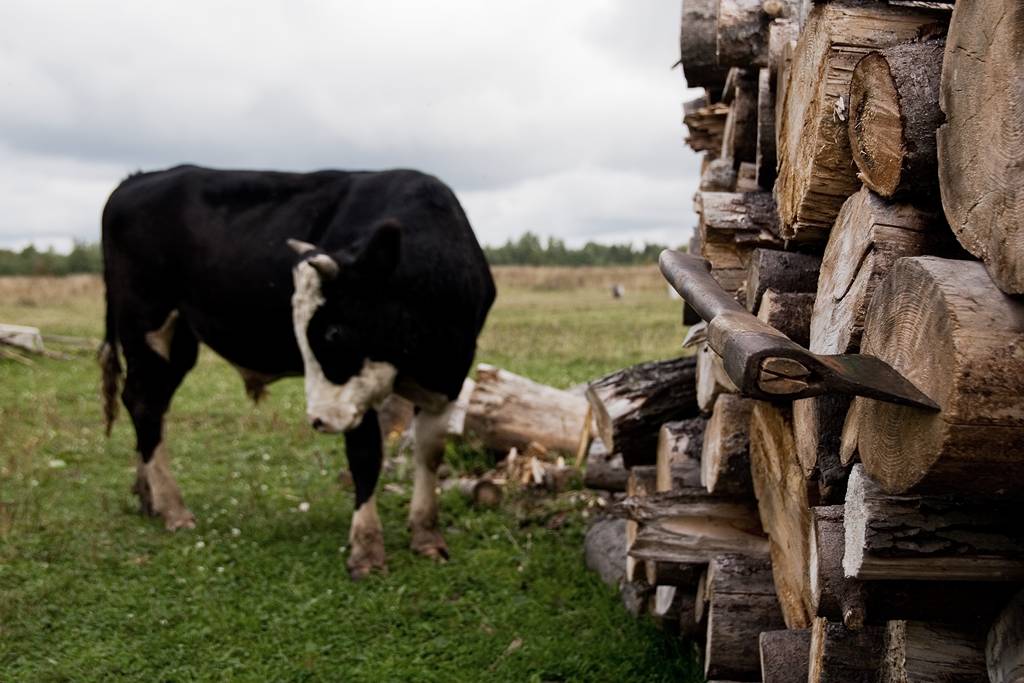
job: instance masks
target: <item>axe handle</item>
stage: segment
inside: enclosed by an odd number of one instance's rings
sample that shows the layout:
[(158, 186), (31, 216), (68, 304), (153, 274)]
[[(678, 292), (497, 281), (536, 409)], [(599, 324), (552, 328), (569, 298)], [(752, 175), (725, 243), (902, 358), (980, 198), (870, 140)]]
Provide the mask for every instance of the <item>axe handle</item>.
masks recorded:
[(711, 275), (709, 262), (701, 257), (666, 249), (660, 254), (659, 263), (662, 274), (670, 284), (704, 321), (709, 322), (720, 314), (728, 312), (748, 312), (733, 297), (729, 295)]

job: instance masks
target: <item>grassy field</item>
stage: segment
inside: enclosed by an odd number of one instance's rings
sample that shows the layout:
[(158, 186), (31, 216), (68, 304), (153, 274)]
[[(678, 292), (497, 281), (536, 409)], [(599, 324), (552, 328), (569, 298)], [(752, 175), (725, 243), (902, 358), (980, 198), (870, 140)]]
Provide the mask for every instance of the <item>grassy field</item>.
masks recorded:
[[(268, 399), (255, 407), (244, 398), (241, 381), (225, 362), (206, 351), (179, 391), (167, 420), (167, 435), (184, 498), (198, 517), (197, 530), (171, 535), (155, 520), (141, 518), (128, 490), (134, 473), (133, 434), (123, 415), (109, 440), (103, 437), (96, 366), (90, 353), (71, 360), (38, 360), (30, 367), (0, 359), (0, 681), (231, 680), (256, 681), (438, 681), (471, 680), (552, 681), (697, 681), (691, 648), (664, 637), (648, 623), (635, 621), (622, 610), (617, 595), (582, 567), (582, 541), (588, 510), (581, 495), (539, 502), (513, 497), (498, 511), (471, 510), (453, 493), (442, 499), (442, 519), (453, 560), (437, 566), (410, 554), (404, 522), (410, 487), (403, 467), (388, 467), (379, 497), (391, 572), (354, 585), (348, 579), (343, 560), (353, 496), (335, 474), (346, 464), (341, 439), (315, 435), (304, 423), (301, 380), (273, 384)], [(498, 273), (500, 293), (477, 358), (564, 387), (634, 362), (674, 355), (679, 347), (678, 304), (669, 300), (654, 268), (591, 270), (507, 268)], [(0, 321), (36, 325), (51, 333), (101, 337), (102, 287), (93, 277), (58, 280), (0, 280)], [(485, 456), (462, 449), (452, 455), (459, 467), (479, 466)], [(606, 288), (614, 281), (626, 283), (627, 297), (613, 301)]]

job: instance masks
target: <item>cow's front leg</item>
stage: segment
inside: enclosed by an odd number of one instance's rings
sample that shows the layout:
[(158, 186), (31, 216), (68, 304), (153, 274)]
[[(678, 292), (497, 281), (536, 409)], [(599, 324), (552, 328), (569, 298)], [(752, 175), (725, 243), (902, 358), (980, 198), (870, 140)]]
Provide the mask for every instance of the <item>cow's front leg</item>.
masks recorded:
[(420, 410), (414, 418), (414, 485), (409, 518), (409, 526), (411, 533), (411, 548), (416, 552), (432, 559), (445, 560), (449, 557), (448, 548), (438, 528), (437, 472), (443, 457), (450, 406), (439, 414)]
[(376, 411), (368, 410), (359, 426), (345, 433), (347, 455), (355, 489), (356, 500), (349, 537), (350, 549), (347, 565), (351, 578), (357, 580), (364, 578), (376, 569), (386, 573), (386, 562), (382, 526), (376, 508), (374, 492), (380, 473), (383, 455), (381, 439)]

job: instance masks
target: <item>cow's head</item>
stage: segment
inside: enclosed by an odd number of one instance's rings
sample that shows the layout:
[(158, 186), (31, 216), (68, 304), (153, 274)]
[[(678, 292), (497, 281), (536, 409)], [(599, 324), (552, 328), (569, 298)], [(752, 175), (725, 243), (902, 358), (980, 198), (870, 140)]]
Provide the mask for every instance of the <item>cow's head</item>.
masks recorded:
[(371, 360), (372, 342), (379, 324), (380, 290), (399, 262), (400, 228), (397, 222), (385, 221), (376, 226), (366, 240), (352, 249), (344, 249), (327, 253), (308, 243), (289, 239), (289, 246), (301, 255), (293, 269), (294, 289), (292, 305), (295, 334), (303, 358), (308, 420), (316, 430), (333, 433), (347, 431), (359, 425), (366, 411), (381, 401), (391, 392), (397, 369), (389, 363)]

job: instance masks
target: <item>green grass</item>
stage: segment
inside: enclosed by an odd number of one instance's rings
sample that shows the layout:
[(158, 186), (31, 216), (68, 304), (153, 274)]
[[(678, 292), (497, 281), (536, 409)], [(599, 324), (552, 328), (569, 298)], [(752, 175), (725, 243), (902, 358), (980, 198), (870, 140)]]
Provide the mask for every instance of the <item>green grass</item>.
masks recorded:
[[(140, 517), (128, 488), (134, 474), (133, 435), (124, 415), (109, 440), (103, 437), (97, 389), (99, 375), (90, 355), (68, 361), (38, 360), (32, 368), (0, 360), (0, 681), (232, 680), (255, 681), (442, 681), (465, 680), (553, 681), (698, 680), (690, 646), (673, 640), (623, 612), (616, 593), (582, 567), (585, 497), (572, 495), (538, 501), (514, 496), (498, 511), (471, 510), (453, 492), (442, 499), (442, 519), (453, 560), (440, 566), (411, 555), (404, 523), (410, 488), (406, 471), (389, 468), (379, 497), (391, 573), (351, 584), (343, 563), (353, 495), (335, 476), (345, 464), (342, 439), (315, 435), (304, 423), (301, 381), (275, 383), (266, 401), (254, 407), (244, 399), (241, 381), (228, 365), (207, 351), (176, 397), (166, 425), (175, 471), (199, 528), (169, 535), (157, 521)], [(564, 387), (633, 362), (672, 355), (678, 347), (678, 308), (659, 288), (613, 302), (602, 288), (547, 292), (505, 285), (481, 342), (479, 359)], [(42, 325), (48, 333), (101, 335), (101, 307), (94, 288), (77, 295), (5, 296), (0, 286), (0, 321)], [(466, 468), (484, 456), (453, 447), (453, 463)]]

